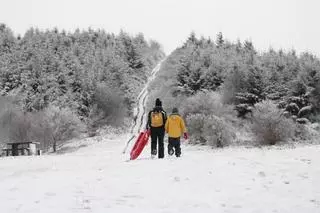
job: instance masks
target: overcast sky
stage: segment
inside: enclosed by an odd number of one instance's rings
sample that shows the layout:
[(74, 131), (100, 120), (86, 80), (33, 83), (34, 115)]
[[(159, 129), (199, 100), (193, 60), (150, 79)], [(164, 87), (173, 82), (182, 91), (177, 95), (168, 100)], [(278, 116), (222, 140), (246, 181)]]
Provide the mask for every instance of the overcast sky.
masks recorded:
[(89, 27), (95, 28), (102, 28), (109, 32), (117, 33), (122, 29), (133, 35), (141, 32), (145, 34), (146, 38), (151, 38), (157, 40), (163, 45), (165, 52), (169, 53), (183, 42), (193, 30), (198, 36), (213, 37), (220, 31), (231, 41), (250, 39), (259, 50), (266, 50), (271, 46), (276, 49), (283, 48), (287, 50), (294, 48), (299, 52), (307, 50), (320, 56), (320, 0), (157, 0), (51, 0), (0, 0), (1, 11), (0, 16), (0, 21), (6, 24), (17, 34), (24, 34), (26, 30), (32, 26), (44, 29), (56, 27), (70, 31), (76, 28), (85, 29)]

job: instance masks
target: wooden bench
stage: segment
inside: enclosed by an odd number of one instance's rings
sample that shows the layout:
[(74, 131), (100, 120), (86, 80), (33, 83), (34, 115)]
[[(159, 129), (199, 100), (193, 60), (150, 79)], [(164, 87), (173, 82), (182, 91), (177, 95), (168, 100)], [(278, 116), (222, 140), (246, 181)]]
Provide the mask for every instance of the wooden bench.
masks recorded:
[[(7, 143), (7, 147), (9, 147), (1, 150), (6, 153), (6, 156), (9, 156), (10, 153), (13, 156), (18, 156), (21, 152), (21, 155), (26, 155), (24, 154), (30, 155), (34, 154), (35, 155), (41, 153), (36, 147), (37, 144), (41, 144), (37, 142), (18, 142), (14, 143)], [(33, 150), (33, 153), (32, 152)]]
[(25, 153), (26, 151), (28, 155), (31, 155), (30, 150), (29, 148), (19, 148), (16, 150), (21, 151), (21, 154), (24, 155), (25, 155)]
[(7, 157), (8, 155), (9, 157), (9, 154), (10, 150), (12, 153), (12, 149), (5, 148), (1, 150), (3, 151), (1, 152), (5, 152)]
[[(31, 155), (30, 149), (28, 148), (17, 148), (19, 149), (15, 149), (16, 150), (22, 154), (20, 155), (25, 155), (27, 152), (27, 155)], [(9, 156), (10, 154), (12, 155), (14, 149), (6, 148), (2, 149), (2, 151), (6, 153), (6, 156)]]

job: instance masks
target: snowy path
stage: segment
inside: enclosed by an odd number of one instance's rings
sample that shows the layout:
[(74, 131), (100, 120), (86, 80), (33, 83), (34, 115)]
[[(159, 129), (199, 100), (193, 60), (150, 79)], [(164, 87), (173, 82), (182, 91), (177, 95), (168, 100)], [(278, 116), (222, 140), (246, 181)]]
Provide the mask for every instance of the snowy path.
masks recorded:
[(151, 81), (152, 82), (153, 81), (158, 71), (160, 70), (161, 64), (163, 60), (152, 70), (150, 77), (149, 77), (145, 86), (140, 93), (137, 98), (138, 99), (137, 103), (138, 102), (135, 114), (135, 121), (132, 127), (131, 132), (132, 134), (137, 135), (146, 125), (145, 115), (146, 113), (146, 103), (148, 96), (148, 91), (147, 89)]
[(128, 149), (132, 148), (133, 145), (136, 137), (138, 136), (140, 131), (141, 131), (145, 128), (146, 124), (146, 104), (148, 97), (148, 88), (149, 84), (153, 81), (158, 71), (160, 70), (161, 64), (165, 59), (163, 59), (163, 60), (159, 62), (157, 66), (152, 70), (151, 74), (146, 83), (146, 84), (140, 93), (137, 98), (137, 106), (134, 110), (134, 118), (135, 118), (130, 131), (130, 135), (126, 141), (125, 147), (123, 151), (124, 155)]
[(320, 209), (320, 146), (305, 147), (287, 150), (243, 149), (226, 149), (218, 151), (206, 151), (202, 148), (192, 147), (183, 147), (184, 153), (181, 159), (171, 158), (148, 160), (149, 154), (145, 152), (140, 160), (126, 162), (119, 153), (123, 147), (121, 140), (127, 138), (127, 135), (120, 138), (104, 139), (97, 142), (91, 141), (83, 142), (87, 147), (82, 148), (75, 152), (62, 155), (28, 157), (0, 158), (0, 212), (7, 213), (15, 212), (32, 213), (53, 213), (82, 212), (109, 213), (128, 212), (134, 213), (167, 212), (199, 212), (203, 213), (222, 212), (259, 212), (318, 213)]

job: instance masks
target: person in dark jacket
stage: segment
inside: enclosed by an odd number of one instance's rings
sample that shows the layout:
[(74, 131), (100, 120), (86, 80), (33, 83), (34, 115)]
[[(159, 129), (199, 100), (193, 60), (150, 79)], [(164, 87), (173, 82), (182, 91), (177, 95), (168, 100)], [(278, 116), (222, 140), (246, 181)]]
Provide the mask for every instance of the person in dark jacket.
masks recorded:
[(151, 154), (152, 158), (156, 156), (157, 154), (157, 143), (158, 145), (158, 158), (164, 158), (164, 141), (165, 129), (165, 125), (167, 118), (166, 112), (164, 111), (162, 107), (162, 103), (158, 97), (155, 102), (155, 106), (148, 114), (147, 126), (145, 128), (150, 129), (151, 133)]

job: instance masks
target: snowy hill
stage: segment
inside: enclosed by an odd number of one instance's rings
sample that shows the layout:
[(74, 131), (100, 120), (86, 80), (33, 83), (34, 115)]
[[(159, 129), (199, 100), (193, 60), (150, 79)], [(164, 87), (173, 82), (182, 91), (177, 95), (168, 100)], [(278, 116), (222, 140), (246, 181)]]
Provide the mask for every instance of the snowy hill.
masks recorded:
[[(122, 152), (128, 140), (145, 126), (146, 102), (148, 95), (147, 84), (138, 97), (138, 104), (134, 114), (136, 118), (129, 134), (116, 135), (106, 134), (93, 138), (77, 140), (62, 147), (58, 154), (0, 158), (0, 211), (6, 213), (22, 212), (27, 213), (56, 213), (83, 212), (104, 213), (131, 212), (144, 213), (165, 212), (169, 213), (188, 212), (236, 212), (259, 212), (299, 213), (303, 212), (314, 213), (320, 212), (320, 168), (318, 163), (320, 159), (320, 146), (301, 147), (293, 149), (267, 148), (230, 148), (211, 150), (207, 147), (191, 146), (182, 145), (183, 153), (181, 158), (169, 157), (162, 159), (150, 159), (150, 144), (145, 149), (141, 156), (136, 161), (129, 161), (128, 153), (134, 143), (131, 142), (125, 155)], [(152, 81), (160, 67), (160, 63), (152, 72), (148, 82)]]
[(258, 212), (297, 212), (319, 213), (320, 205), (320, 169), (318, 165), (320, 158), (320, 146), (304, 147), (293, 149), (251, 149), (233, 148), (209, 151), (197, 146), (183, 146), (183, 156), (179, 159), (172, 157), (159, 160), (149, 158), (149, 146), (145, 150), (142, 155), (137, 161), (126, 161), (128, 156), (120, 154), (129, 135), (124, 135), (119, 137), (82, 140), (79, 150), (65, 154), (36, 156), (32, 157), (0, 158), (0, 188), (1, 212), (33, 212), (56, 212), (64, 213), (71, 212), (140, 212)]

